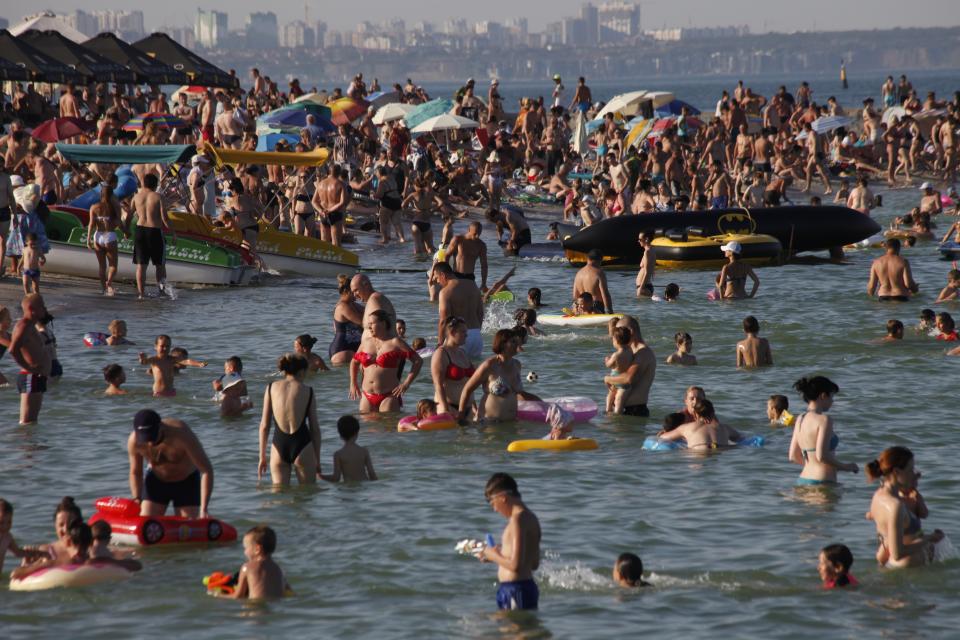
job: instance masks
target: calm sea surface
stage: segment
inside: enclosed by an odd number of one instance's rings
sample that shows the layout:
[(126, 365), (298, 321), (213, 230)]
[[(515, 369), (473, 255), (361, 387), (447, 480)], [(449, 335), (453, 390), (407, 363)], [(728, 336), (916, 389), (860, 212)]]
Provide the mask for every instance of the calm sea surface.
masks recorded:
[[(333, 283), (277, 279), (249, 289), (182, 290), (177, 301), (104, 300), (95, 312), (52, 306), (65, 376), (46, 396), (40, 426), (18, 427), (16, 390), (0, 390), (0, 494), (16, 506), (13, 532), (22, 545), (53, 540), (53, 508), (63, 495), (75, 496), (88, 517), (98, 496), (128, 494), (125, 443), (134, 411), (145, 406), (185, 420), (197, 433), (216, 467), (212, 512), (242, 530), (267, 522), (279, 532), (278, 558), (297, 596), (257, 607), (207, 597), (199, 579), (214, 570), (235, 570), (243, 560), (241, 546), (145, 550), (145, 570), (126, 583), (77, 590), (13, 593), (0, 589), (0, 627), (3, 637), (182, 636), (275, 637), (307, 634), (318, 637), (616, 637), (650, 631), (669, 637), (951, 637), (960, 618), (958, 560), (916, 570), (889, 572), (875, 568), (875, 526), (864, 518), (873, 489), (861, 474), (842, 474), (842, 487), (830, 493), (798, 492), (792, 485), (801, 468), (786, 461), (790, 431), (768, 427), (763, 409), (770, 393), (786, 393), (796, 414), (802, 403), (790, 386), (800, 376), (822, 372), (842, 389), (831, 413), (841, 440), (838, 457), (863, 464), (894, 443), (913, 448), (931, 515), (924, 528), (960, 537), (960, 498), (955, 465), (958, 358), (946, 358), (944, 345), (911, 330), (924, 306), (960, 314), (957, 304), (932, 305), (951, 265), (939, 260), (933, 242), (907, 250), (922, 292), (911, 303), (880, 303), (865, 297), (866, 276), (878, 250), (849, 252), (847, 265), (793, 265), (758, 269), (762, 283), (757, 299), (717, 305), (705, 299), (713, 272), (660, 270), (656, 284), (679, 283), (684, 293), (673, 305), (633, 299), (633, 272), (610, 273), (616, 309), (639, 316), (644, 335), (662, 364), (679, 329), (692, 333), (699, 367), (658, 367), (649, 421), (601, 416), (576, 431), (599, 440), (599, 451), (563, 454), (507, 454), (510, 440), (544, 435), (544, 425), (523, 423), (432, 433), (397, 434), (395, 417), (364, 420), (359, 443), (369, 447), (381, 481), (358, 486), (330, 485), (278, 492), (256, 482), (258, 411), (238, 420), (220, 420), (209, 385), (229, 355), (240, 355), (258, 409), (276, 359), (300, 332), (318, 335), (321, 354), (332, 337)], [(483, 502), (482, 485), (493, 471), (511, 472), (542, 523), (541, 610), (529, 615), (497, 615), (495, 568), (454, 553), (457, 539), (500, 533), (504, 521)], [(527, 387), (541, 396), (586, 395), (603, 402), (602, 359), (611, 349), (603, 329), (552, 329), (546, 338), (530, 341), (519, 360), (540, 379)], [(647, 453), (639, 448), (665, 414), (680, 407), (686, 385), (703, 385), (722, 419), (744, 432), (768, 437), (767, 447), (696, 457), (680, 452)], [(155, 401), (136, 354), (162, 332), (212, 365), (180, 374), (177, 399)], [(393, 300), (412, 337), (434, 334), (437, 310), (426, 301), (424, 273), (375, 273), (372, 282)], [(310, 378), (318, 395), (325, 469), (338, 443), (334, 421), (357, 406), (347, 399), (347, 370), (341, 369)], [(561, 263), (521, 261), (511, 287), (518, 293), (539, 285), (550, 312), (568, 304), (574, 271)], [(852, 548), (860, 589), (842, 592), (821, 591), (816, 572), (817, 550), (835, 541)], [(758, 372), (736, 371), (733, 357), (742, 319), (755, 314), (773, 347), (776, 367)], [(627, 550), (641, 555), (654, 588), (631, 594), (612, 586), (609, 576), (614, 557)], [(80, 341), (84, 331), (103, 330), (113, 317), (126, 318), (136, 347), (88, 349)], [(363, 252), (365, 268), (417, 268), (406, 246)], [(131, 397), (103, 398), (101, 368), (113, 361), (127, 367)], [(888, 191), (877, 217), (884, 224), (919, 201), (916, 190)], [(675, 84), (678, 94), (703, 107), (716, 96), (713, 83)], [(908, 324), (907, 339), (896, 345), (877, 344), (890, 317)], [(493, 331), (508, 324), (512, 306), (491, 308), (484, 331), (488, 350)], [(432, 393), (426, 369), (408, 393), (408, 406)], [(534, 238), (542, 238), (552, 213), (532, 211)], [(491, 282), (515, 263), (498, 255), (491, 260)], [(16, 370), (7, 357), (2, 368), (11, 379)]]

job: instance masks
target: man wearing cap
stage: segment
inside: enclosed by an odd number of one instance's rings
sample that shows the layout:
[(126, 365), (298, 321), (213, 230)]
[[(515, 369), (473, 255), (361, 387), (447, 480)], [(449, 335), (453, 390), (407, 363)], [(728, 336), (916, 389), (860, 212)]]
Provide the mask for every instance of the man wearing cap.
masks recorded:
[[(154, 411), (145, 408), (136, 414), (127, 445), (130, 469), (129, 482), (133, 498), (141, 503), (140, 516), (161, 516), (165, 514), (168, 504), (172, 502), (177, 516), (189, 518), (207, 518), (209, 502), (212, 493), (214, 477), (212, 466), (202, 446), (193, 431), (182, 421), (170, 418), (163, 419)], [(144, 476), (144, 460), (148, 462), (149, 466)]]
[(608, 289), (605, 273), (602, 268), (602, 255), (600, 251), (593, 249), (587, 254), (587, 263), (576, 274), (573, 286), (573, 299), (575, 300), (583, 293), (590, 293), (594, 301), (594, 313), (613, 313), (613, 305), (612, 298)]
[(455, 317), (464, 318), (467, 329), (467, 338), (463, 348), (472, 361), (476, 362), (482, 359), (483, 345), (481, 330), (484, 314), (483, 298), (480, 290), (472, 279), (457, 277), (448, 263), (439, 261), (433, 268), (434, 278), (441, 287), (438, 297), (439, 316), (438, 325), (438, 346), (443, 344), (446, 338), (447, 319)]
[(563, 106), (562, 101), (565, 88), (562, 83), (560, 74), (556, 74), (552, 77), (555, 84), (552, 93), (553, 101), (552, 108), (562, 108)]
[(940, 191), (935, 190), (930, 182), (925, 182), (921, 185), (920, 190), (923, 194), (919, 205), (921, 213), (926, 213), (932, 215), (942, 213), (942, 203)]
[(913, 280), (909, 262), (899, 255), (901, 245), (899, 240), (895, 238), (889, 238), (884, 243), (886, 254), (874, 260), (872, 264), (867, 287), (869, 297), (877, 293), (880, 301), (908, 301), (911, 293), (917, 293), (919, 289), (917, 283)]

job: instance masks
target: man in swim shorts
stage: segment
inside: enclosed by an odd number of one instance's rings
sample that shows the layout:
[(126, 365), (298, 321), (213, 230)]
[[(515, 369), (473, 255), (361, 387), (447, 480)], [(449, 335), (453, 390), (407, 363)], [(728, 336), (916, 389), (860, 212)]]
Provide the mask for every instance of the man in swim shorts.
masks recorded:
[(506, 224), (510, 231), (510, 236), (504, 249), (506, 255), (518, 255), (520, 250), (524, 245), (532, 244), (532, 238), (529, 226), (523, 214), (511, 209), (507, 208), (502, 210), (491, 209), (486, 212), (486, 217), (490, 222), (499, 225)]
[(442, 262), (434, 265), (434, 277), (442, 287), (438, 295), (439, 307), (438, 336), (438, 345), (442, 345), (446, 338), (447, 319), (453, 317), (463, 318), (467, 328), (467, 339), (463, 348), (473, 362), (479, 362), (483, 356), (483, 342), (481, 332), (484, 314), (483, 297), (475, 282), (470, 279), (457, 277), (448, 263)]
[(579, 109), (582, 113), (586, 113), (592, 103), (592, 95), (590, 89), (585, 83), (585, 77), (579, 77), (577, 86), (571, 103), (569, 109), (571, 111), (575, 108)]
[(573, 286), (573, 299), (576, 300), (584, 292), (592, 294), (598, 313), (613, 313), (613, 305), (612, 298), (607, 285), (606, 275), (602, 268), (602, 253), (593, 248), (587, 255), (587, 263), (576, 274)]
[[(182, 421), (175, 419), (163, 419), (154, 411), (145, 408), (135, 415), (127, 445), (130, 471), (129, 478), (130, 487), (133, 498), (141, 503), (140, 516), (161, 516), (165, 514), (168, 504), (172, 502), (177, 516), (189, 518), (207, 518), (209, 502), (212, 493), (214, 476), (212, 466), (202, 446), (193, 431)], [(145, 459), (149, 465), (145, 476), (143, 466)]]
[(446, 252), (446, 258), (447, 262), (453, 261), (455, 275), (459, 278), (466, 278), (476, 281), (476, 263), (479, 259), (481, 270), (481, 290), (485, 291), (487, 287), (488, 266), (487, 261), (487, 248), (485, 243), (481, 238), (482, 226), (479, 221), (471, 221), (466, 234), (454, 236)]
[(900, 241), (895, 238), (889, 238), (883, 243), (887, 253), (873, 261), (867, 287), (869, 297), (877, 294), (880, 301), (909, 301), (911, 293), (917, 293), (919, 289), (917, 284), (912, 277), (909, 261), (900, 256)]
[(12, 357), (21, 367), (17, 377), (17, 387), (20, 394), (20, 424), (31, 424), (37, 422), (52, 365), (50, 353), (44, 346), (43, 340), (36, 328), (36, 324), (48, 314), (42, 297), (36, 293), (25, 295), (21, 303), (23, 317), (17, 321), (12, 333), (9, 349)]
[(623, 385), (629, 385), (630, 389), (625, 394), (623, 415), (646, 417), (650, 415), (647, 405), (650, 389), (655, 378), (656, 366), (656, 357), (652, 349), (644, 343), (637, 320), (631, 316), (624, 316), (617, 322), (617, 326), (624, 326), (630, 328), (632, 334), (630, 347), (633, 352), (633, 361), (626, 371), (617, 375), (609, 375), (604, 377), (604, 384)]
[(493, 547), (487, 545), (477, 554), (480, 561), (497, 563), (499, 585), (496, 598), (498, 610), (534, 610), (538, 608), (539, 590), (532, 573), (539, 568), (541, 532), (540, 523), (536, 516), (523, 502), (516, 481), (507, 473), (495, 473), (488, 480), (484, 493), (487, 503), (508, 522), (501, 536), (501, 544)]
[[(176, 244), (176, 234), (171, 227), (160, 196), (156, 191), (159, 181), (157, 176), (151, 173), (144, 176), (143, 185), (133, 197), (133, 205), (136, 215), (137, 226), (134, 238), (133, 262), (136, 266), (136, 281), (139, 299), (145, 299), (145, 281), (147, 267), (150, 263), (154, 264), (156, 281), (161, 293), (165, 292), (166, 282), (164, 229), (169, 230), (172, 235), (172, 242)], [(131, 216), (130, 226), (134, 218)]]

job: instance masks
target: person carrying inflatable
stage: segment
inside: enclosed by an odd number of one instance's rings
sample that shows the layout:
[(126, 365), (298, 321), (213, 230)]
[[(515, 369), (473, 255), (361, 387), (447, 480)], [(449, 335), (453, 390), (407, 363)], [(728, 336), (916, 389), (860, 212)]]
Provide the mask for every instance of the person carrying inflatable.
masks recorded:
[[(208, 507), (213, 488), (214, 475), (212, 465), (194, 432), (182, 421), (171, 418), (163, 419), (154, 411), (145, 408), (136, 414), (127, 445), (130, 469), (130, 487), (133, 498), (141, 503), (140, 516), (161, 516), (165, 514), (168, 504), (172, 502), (177, 516), (189, 518), (208, 518)], [(145, 459), (149, 466), (144, 476), (143, 464)]]

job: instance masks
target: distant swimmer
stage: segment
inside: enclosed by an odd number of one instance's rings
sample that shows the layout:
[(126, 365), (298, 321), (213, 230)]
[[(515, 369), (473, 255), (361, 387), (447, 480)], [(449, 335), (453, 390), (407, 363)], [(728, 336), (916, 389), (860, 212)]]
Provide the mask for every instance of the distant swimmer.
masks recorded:
[(912, 276), (909, 261), (900, 256), (900, 241), (895, 238), (888, 238), (884, 243), (886, 254), (874, 260), (872, 264), (867, 287), (868, 295), (873, 297), (876, 293), (881, 301), (909, 301), (911, 293), (917, 293), (919, 288)]
[(751, 368), (771, 366), (774, 364), (769, 341), (758, 336), (760, 329), (759, 321), (753, 316), (747, 316), (743, 321), (742, 325), (746, 338), (737, 343), (736, 352), (736, 362), (738, 368)]

